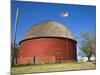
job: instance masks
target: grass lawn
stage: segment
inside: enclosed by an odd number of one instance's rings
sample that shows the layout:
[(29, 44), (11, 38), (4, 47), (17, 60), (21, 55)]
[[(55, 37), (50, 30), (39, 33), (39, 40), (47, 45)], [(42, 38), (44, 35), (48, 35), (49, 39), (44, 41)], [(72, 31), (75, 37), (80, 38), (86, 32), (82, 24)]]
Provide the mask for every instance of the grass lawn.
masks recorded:
[(72, 71), (79, 70), (84, 70), (95, 69), (96, 67), (96, 65), (90, 62), (78, 63), (80, 62), (70, 62), (72, 63), (68, 62), (67, 63), (63, 63), (49, 64), (44, 64), (34, 65), (20, 66), (15, 67), (11, 68), (11, 73), (12, 75), (17, 74), (31, 73), (45, 72), (49, 72), (60, 71), (70, 71), (74, 70)]

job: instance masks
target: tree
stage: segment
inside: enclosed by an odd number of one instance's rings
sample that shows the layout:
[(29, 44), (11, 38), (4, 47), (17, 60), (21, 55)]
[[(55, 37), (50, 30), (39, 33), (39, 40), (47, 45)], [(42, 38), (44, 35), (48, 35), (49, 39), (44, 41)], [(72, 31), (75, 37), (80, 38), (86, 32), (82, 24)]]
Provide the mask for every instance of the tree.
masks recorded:
[(96, 38), (94, 34), (90, 34), (89, 32), (81, 32), (81, 36), (82, 38), (80, 50), (84, 53), (85, 53), (85, 54), (88, 58), (89, 62), (90, 60), (90, 58), (93, 54), (96, 58)]
[(19, 53), (19, 49), (17, 44), (16, 43), (14, 48), (14, 44), (12, 43), (11, 43), (11, 64), (12, 68), (16, 63), (17, 65), (17, 58)]

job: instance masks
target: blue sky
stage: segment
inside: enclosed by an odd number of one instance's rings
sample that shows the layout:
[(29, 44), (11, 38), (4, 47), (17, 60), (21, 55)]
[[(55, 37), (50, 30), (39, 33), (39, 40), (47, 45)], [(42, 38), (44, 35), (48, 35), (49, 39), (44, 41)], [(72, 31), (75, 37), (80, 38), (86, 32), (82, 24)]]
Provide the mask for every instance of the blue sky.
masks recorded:
[[(11, 42), (13, 39), (14, 23), (15, 21), (16, 9), (19, 8), (19, 15), (18, 20), (17, 31), (16, 42), (19, 43), (19, 42), (23, 37), (26, 31), (33, 25), (45, 20), (54, 20), (58, 21), (64, 25), (68, 28), (69, 28), (71, 32), (72, 32), (74, 36), (79, 38), (80, 34), (80, 32), (95, 32), (96, 24), (96, 7), (94, 6), (89, 6), (79, 5), (63, 4), (48, 3), (34, 2), (26, 2), (16, 1), (12, 1), (12, 4), (11, 8), (12, 6), (11, 10), (12, 8), (11, 15)], [(69, 14), (69, 16), (67, 17), (61, 17), (59, 14), (62, 12), (68, 12)], [(80, 40), (76, 38), (79, 43)]]

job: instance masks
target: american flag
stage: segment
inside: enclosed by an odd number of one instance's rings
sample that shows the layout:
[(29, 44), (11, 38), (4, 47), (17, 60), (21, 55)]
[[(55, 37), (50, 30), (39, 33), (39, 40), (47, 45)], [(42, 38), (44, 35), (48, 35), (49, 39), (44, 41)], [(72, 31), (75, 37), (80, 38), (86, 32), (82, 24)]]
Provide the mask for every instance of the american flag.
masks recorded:
[(66, 17), (70, 14), (67, 12), (61, 12), (60, 15), (62, 17)]

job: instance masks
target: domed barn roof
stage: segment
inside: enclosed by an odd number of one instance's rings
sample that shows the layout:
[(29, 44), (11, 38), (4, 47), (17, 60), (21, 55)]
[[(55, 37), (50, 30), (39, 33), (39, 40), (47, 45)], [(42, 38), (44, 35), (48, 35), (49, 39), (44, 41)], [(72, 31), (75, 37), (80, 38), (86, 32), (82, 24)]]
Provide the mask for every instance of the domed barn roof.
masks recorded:
[(49, 21), (45, 21), (38, 24), (32, 26), (25, 34), (23, 39), (22, 40), (30, 39), (31, 38), (44, 37), (60, 37), (67, 38), (74, 39), (73, 35), (72, 34), (68, 29), (69, 28), (63, 27), (65, 26), (59, 23), (60, 22), (55, 21), (47, 20)]

